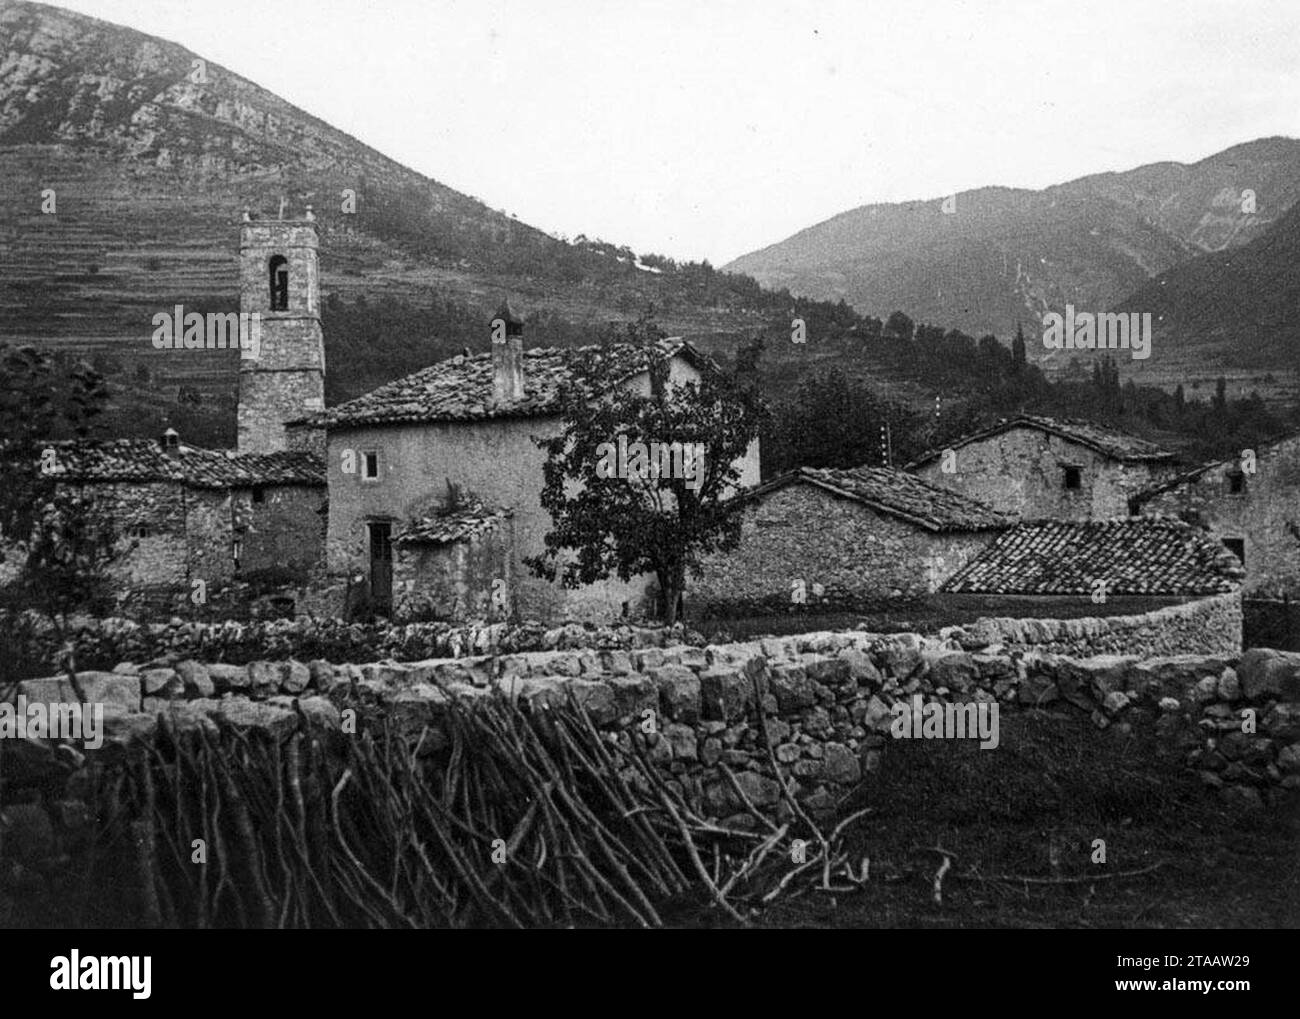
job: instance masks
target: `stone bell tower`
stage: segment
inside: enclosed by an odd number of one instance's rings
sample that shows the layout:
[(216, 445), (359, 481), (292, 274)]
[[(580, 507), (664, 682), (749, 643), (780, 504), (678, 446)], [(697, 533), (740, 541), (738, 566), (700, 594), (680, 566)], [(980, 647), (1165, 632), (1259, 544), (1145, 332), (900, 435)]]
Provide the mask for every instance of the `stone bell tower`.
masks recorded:
[(302, 219), (256, 220), (245, 211), (240, 244), (240, 312), (248, 317), (254, 340), (241, 349), (237, 419), (239, 452), (266, 453), (290, 448), (284, 424), (324, 408), (324, 344), (320, 320), (318, 236), (310, 205)]

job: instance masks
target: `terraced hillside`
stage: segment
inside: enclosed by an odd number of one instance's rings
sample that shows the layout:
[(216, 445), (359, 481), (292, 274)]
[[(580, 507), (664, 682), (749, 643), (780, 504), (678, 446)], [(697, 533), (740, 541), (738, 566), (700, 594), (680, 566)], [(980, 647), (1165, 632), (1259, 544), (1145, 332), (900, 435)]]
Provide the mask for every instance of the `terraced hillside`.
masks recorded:
[[(706, 266), (654, 270), (626, 249), (599, 243), (567, 244), (407, 168), (250, 82), (176, 44), (46, 5), (0, 0), (0, 238), (0, 336), (96, 354), (113, 372), (118, 404), (146, 408), (189, 384), (211, 399), (229, 398), (235, 376), (231, 354), (154, 351), (149, 342), (152, 314), (183, 302), (188, 310), (222, 310), (236, 307), (238, 223), (244, 208), (275, 216), (283, 199), (293, 215), (312, 204), (321, 230), (322, 289), (329, 308), (457, 309), (435, 320), (479, 321), (506, 292), (549, 341), (566, 330), (634, 317), (652, 303), (666, 328), (698, 338), (734, 336), (768, 322), (775, 307), (788, 324), (786, 303), (745, 280), (734, 283)], [(426, 337), (331, 378), (331, 399), (343, 399), (485, 338), (475, 334), (438, 335), (431, 329)], [(357, 341), (340, 333), (349, 320), (340, 315), (340, 329), (327, 330), (327, 344)], [(356, 194), (355, 214), (343, 211), (349, 192)]]

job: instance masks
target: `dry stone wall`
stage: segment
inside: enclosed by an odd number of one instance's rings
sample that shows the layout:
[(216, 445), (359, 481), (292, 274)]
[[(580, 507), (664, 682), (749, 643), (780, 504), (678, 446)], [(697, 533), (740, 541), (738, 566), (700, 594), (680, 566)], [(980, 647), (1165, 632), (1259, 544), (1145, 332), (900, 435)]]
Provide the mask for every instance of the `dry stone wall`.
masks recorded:
[[(389, 659), (409, 662), (432, 658), (572, 648), (629, 650), (678, 643), (703, 646), (704, 638), (680, 625), (671, 629), (655, 626), (571, 624), (550, 627), (537, 622), (362, 624), (305, 616), (292, 619), (204, 622), (175, 619), (168, 623), (143, 623), (121, 618), (83, 619), (71, 630), (77, 661), (84, 668), (110, 668), (122, 661), (140, 662), (166, 658), (245, 663), (259, 659), (323, 659), (342, 663)], [(1235, 593), (1210, 597), (1133, 616), (1068, 619), (982, 618), (970, 626), (945, 628), (938, 633), (971, 648), (993, 646), (1012, 651), (1038, 650), (1085, 657), (1096, 654), (1238, 654), (1241, 648), (1242, 616), (1240, 596)], [(6, 623), (6, 632), (25, 632), (21, 657), (54, 667), (60, 660), (61, 638), (35, 614), (29, 614), (22, 628)], [(6, 674), (0, 662), (0, 682)]]
[[(84, 618), (73, 623), (71, 634), (78, 664), (85, 668), (111, 669), (119, 662), (140, 662), (163, 658), (245, 663), (259, 659), (325, 659), (348, 662), (388, 659), (414, 661), (429, 658), (572, 647), (629, 648), (681, 643), (704, 643), (704, 638), (680, 625), (672, 628), (624, 625), (597, 627), (577, 624), (549, 627), (539, 623), (478, 623), (421, 622), (393, 625), (383, 622), (364, 624), (305, 616), (291, 619), (205, 622), (173, 618), (169, 623), (145, 623), (123, 618)], [(33, 612), (18, 619), (6, 619), (4, 630), (22, 642), (21, 656), (53, 668), (59, 661), (62, 642), (49, 623)], [(4, 677), (5, 663), (0, 662), (0, 682)]]
[(970, 637), (984, 644), (1022, 650), (1033, 648), (1044, 652), (1080, 656), (1103, 654), (1237, 654), (1241, 650), (1243, 621), (1241, 595), (1234, 592), (1158, 609), (1139, 615), (1069, 619), (1039, 618), (982, 618), (968, 628)]
[[(287, 736), (303, 724), (339, 727), (342, 709), (353, 708), (366, 725), (382, 716), (413, 736), (429, 727), (435, 747), (443, 714), (452, 698), (510, 697), (536, 707), (576, 700), (614, 740), (629, 741), (634, 728), (647, 734), (653, 757), (708, 815), (743, 824), (741, 794), (779, 815), (785, 810), (763, 735), (805, 806), (827, 815), (883, 762), (897, 701), (997, 704), (1002, 713), (1042, 707), (1084, 711), (1099, 728), (1126, 727), (1168, 742), (1204, 781), (1245, 806), (1275, 806), (1300, 788), (1300, 655), (1253, 649), (1243, 657), (1216, 655), (1066, 657), (1047, 653), (970, 650), (956, 640), (854, 632), (822, 633), (722, 645), (568, 650), (361, 664), (287, 660), (235, 664), (160, 661), (79, 675), (88, 700), (105, 704), (106, 751), (152, 735), (164, 713), (178, 726), (226, 724), (267, 728)], [(71, 691), (62, 677), (24, 681), (16, 691), (30, 701), (69, 700)]]

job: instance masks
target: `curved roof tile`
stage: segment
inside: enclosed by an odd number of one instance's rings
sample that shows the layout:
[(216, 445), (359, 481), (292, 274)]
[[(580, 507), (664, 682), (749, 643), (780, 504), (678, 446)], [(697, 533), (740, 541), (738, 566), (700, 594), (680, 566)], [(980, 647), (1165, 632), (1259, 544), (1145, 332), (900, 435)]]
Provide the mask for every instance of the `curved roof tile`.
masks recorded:
[[(294, 423), (330, 428), (398, 423), (476, 420), (543, 415), (553, 411), (562, 385), (574, 379), (574, 368), (602, 356), (630, 364), (638, 348), (628, 343), (574, 348), (532, 348), (523, 351), (524, 398), (500, 404), (494, 399), (492, 354), (488, 352), (453, 357), (386, 384), (362, 396)], [(660, 357), (682, 356), (697, 367), (712, 363), (709, 358), (678, 337), (657, 342)]]
[(1105, 580), (1107, 595), (1184, 595), (1225, 593), (1237, 590), (1245, 573), (1236, 557), (1205, 533), (1181, 521), (1160, 516), (1097, 521), (1041, 521), (1021, 523), (999, 536), (987, 549), (947, 581), (940, 590), (953, 593), (1091, 595), (1096, 580)]

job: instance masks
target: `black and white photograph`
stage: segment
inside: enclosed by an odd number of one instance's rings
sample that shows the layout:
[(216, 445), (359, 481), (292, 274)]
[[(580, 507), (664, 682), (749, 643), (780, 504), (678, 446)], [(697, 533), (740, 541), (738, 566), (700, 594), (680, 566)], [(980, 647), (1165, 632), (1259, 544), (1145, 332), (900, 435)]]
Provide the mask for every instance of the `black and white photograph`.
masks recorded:
[[(927, 930), (917, 953), (941, 952), (937, 931), (1084, 931), (1097, 960), (1080, 966), (1101, 997), (1253, 1004), (1285, 975), (1248, 947), (1300, 924), (1300, 16), (1295, 0), (609, 0), (0, 0), (0, 929), (49, 938), (21, 984), (168, 1004), (174, 969), (137, 939), (162, 931)], [(1052, 950), (1055, 934), (1004, 943), (1011, 969)], [(319, 951), (276, 933), (251, 952)]]

